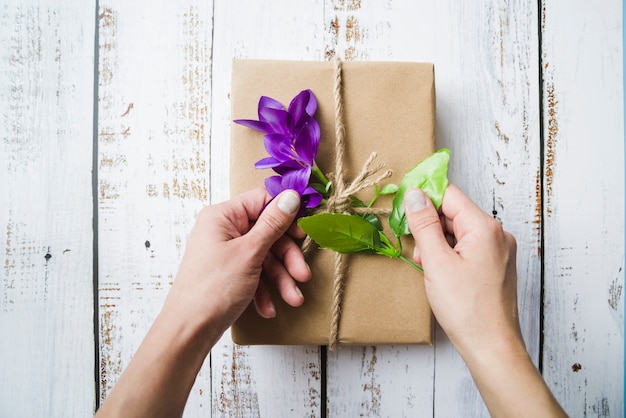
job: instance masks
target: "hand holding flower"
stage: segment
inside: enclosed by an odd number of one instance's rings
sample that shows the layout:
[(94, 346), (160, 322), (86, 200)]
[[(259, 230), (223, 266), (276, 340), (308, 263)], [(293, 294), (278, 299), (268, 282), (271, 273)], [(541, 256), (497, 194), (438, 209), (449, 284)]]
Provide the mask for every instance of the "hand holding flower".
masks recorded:
[(163, 311), (171, 309), (178, 311), (178, 316), (186, 321), (209, 322), (221, 332), (227, 329), (240, 315), (253, 299), (260, 316), (273, 317), (275, 312), (264, 282), (276, 286), (282, 298), (290, 305), (297, 306), (304, 302), (295, 282), (304, 282), (310, 278), (310, 273), (298, 246), (285, 232), (289, 229), (299, 208), (299, 197), (292, 191), (284, 191), (272, 202), (264, 189), (257, 189), (241, 195), (227, 202), (207, 207), (202, 210), (189, 237), (186, 251)]
[(97, 417), (162, 417), (181, 416), (190, 390), (207, 355), (225, 330), (236, 320), (254, 297), (259, 314), (266, 317), (273, 316), (272, 304), (260, 283), (261, 276), (275, 284), (287, 304), (296, 305), (303, 303), (301, 295), (297, 290), (296, 281), (308, 281), (310, 273), (299, 249), (285, 233), (292, 224), (301, 202), (294, 191), (286, 191), (270, 202), (270, 197), (265, 190), (259, 188), (240, 195), (229, 201), (204, 208), (198, 216), (187, 242), (185, 253), (175, 280), (169, 292), (162, 310), (123, 374), (97, 413)]

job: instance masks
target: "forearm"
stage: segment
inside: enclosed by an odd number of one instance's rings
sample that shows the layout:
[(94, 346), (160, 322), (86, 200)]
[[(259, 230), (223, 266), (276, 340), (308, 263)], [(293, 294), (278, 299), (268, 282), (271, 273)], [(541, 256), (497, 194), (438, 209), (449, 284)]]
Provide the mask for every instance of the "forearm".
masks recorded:
[(465, 359), (474, 379), (491, 415), (495, 417), (566, 417), (566, 415), (546, 385), (539, 372), (533, 364), (529, 355), (521, 344), (521, 347), (507, 348), (498, 347), (493, 350), (486, 350), (480, 353), (475, 353)]
[(135, 355), (96, 415), (98, 417), (168, 417), (181, 416), (187, 399), (196, 377), (210, 349), (222, 333), (200, 325), (178, 320), (175, 312), (168, 312), (164, 310), (155, 321)]

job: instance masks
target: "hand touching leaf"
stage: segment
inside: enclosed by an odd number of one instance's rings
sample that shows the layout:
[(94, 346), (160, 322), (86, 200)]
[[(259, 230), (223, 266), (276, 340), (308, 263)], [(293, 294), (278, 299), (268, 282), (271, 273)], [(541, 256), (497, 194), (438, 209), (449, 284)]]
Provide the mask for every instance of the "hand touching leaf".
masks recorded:
[(448, 164), (450, 157), (450, 152), (447, 148), (442, 148), (418, 164), (406, 174), (399, 186), (393, 201), (393, 206), (392, 211), (389, 217), (389, 224), (396, 237), (410, 234), (406, 220), (406, 216), (404, 210), (404, 196), (407, 190), (414, 188), (419, 188), (427, 194), (437, 209), (441, 206), (444, 194), (448, 184), (447, 174)]

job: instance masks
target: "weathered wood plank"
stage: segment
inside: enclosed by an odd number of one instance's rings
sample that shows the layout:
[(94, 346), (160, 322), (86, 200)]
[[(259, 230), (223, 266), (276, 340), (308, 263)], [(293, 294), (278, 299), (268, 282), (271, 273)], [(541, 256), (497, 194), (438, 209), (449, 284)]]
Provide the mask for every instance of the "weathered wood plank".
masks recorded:
[(545, 378), (557, 397), (571, 416), (624, 417), (623, 335), (624, 323), (624, 175), (622, 1), (603, 2), (602, 7), (585, 1), (566, 2), (545, 0), (542, 12), (542, 51), (545, 163), (544, 220), (545, 230), (545, 301), (543, 369)]
[[(209, 202), (209, 131), (210, 117), (212, 6), (205, 1), (156, 2), (152, 1), (132, 2), (111, 0), (100, 2), (99, 22), (98, 189), (99, 233), (99, 294), (101, 397), (105, 397), (138, 346), (159, 310), (176, 273), (188, 233), (200, 208)], [(209, 369), (202, 370), (192, 391), (186, 416), (200, 416), (210, 410), (210, 390)]]
[[(130, 358), (159, 309), (176, 269), (197, 210), (204, 204), (228, 199), (230, 65), (232, 57), (327, 60), (335, 54), (345, 59), (434, 61), (437, 69), (438, 145), (453, 149), (450, 177), (517, 236), (520, 309), (526, 342), (535, 360), (540, 354), (539, 340), (541, 251), (545, 260), (545, 326), (543, 354), (544, 376), (571, 416), (623, 416), (624, 199), (622, 51), (620, 2), (613, 0), (598, 8), (584, 2), (544, 1), (540, 23), (538, 2), (485, 0), (481, 2), (425, 1), (363, 2), (359, 1), (269, 2), (210, 2), (131, 2), (103, 0), (99, 12), (100, 62), (93, 63), (94, 3), (10, 1), (0, 8), (0, 113), (3, 118), (0, 128), (0, 242), (6, 244), (0, 298), (0, 416), (86, 416), (96, 404), (93, 376), (92, 201), (91, 194), (93, 66), (98, 64), (98, 170), (99, 256), (100, 389), (104, 398)], [(193, 390), (185, 416), (321, 416), (328, 407), (328, 416), (486, 416), (486, 412), (467, 370), (440, 329), (434, 347), (343, 347), (328, 356), (327, 405), (322, 405), (322, 370), (317, 347), (236, 347), (226, 335), (214, 349)], [(539, 103), (543, 100), (544, 138), (539, 138)], [(538, 27), (543, 37), (542, 68), (538, 68)], [(542, 218), (545, 225), (544, 249), (540, 247)], [(540, 165), (541, 141), (545, 150), (543, 174)]]
[[(334, 13), (329, 16), (330, 44), (326, 49), (341, 54), (346, 58), (431, 61), (436, 64), (438, 145), (452, 148), (451, 179), (462, 187), (486, 210), (494, 213), (519, 240), (520, 309), (526, 342), (534, 358), (538, 357), (540, 294), (540, 203), (537, 199), (539, 176), (539, 90), (537, 76), (537, 7), (530, 1), (512, 5), (489, 1), (462, 5), (457, 2), (395, 2), (391, 5), (341, 1), (326, 9)], [(352, 415), (395, 416), (475, 416), (486, 415), (486, 410), (466, 368), (443, 333), (439, 331), (436, 336), (435, 354), (424, 348), (377, 347), (357, 355), (358, 349), (343, 348), (335, 358), (329, 354), (329, 404), (338, 417), (347, 409)], [(363, 365), (348, 366), (352, 363), (377, 364), (358, 379), (349, 370), (363, 370)], [(396, 372), (402, 364), (419, 371), (418, 376)], [(411, 393), (419, 397), (420, 402), (403, 402)], [(345, 387), (359, 388), (367, 394), (348, 393)], [(373, 377), (384, 383), (378, 388), (368, 381)], [(381, 352), (394, 359), (383, 363)], [(370, 391), (375, 402), (365, 399)], [(344, 395), (336, 398), (331, 395), (335, 392)]]
[(432, 346), (405, 346), (339, 347), (336, 352), (328, 353), (328, 416), (336, 417), (349, 416), (385, 417), (399, 416), (424, 417), (433, 415), (434, 357)]
[[(450, 175), (452, 181), (460, 185), (484, 210), (493, 214), (517, 239), (518, 300), (521, 324), (527, 348), (536, 362), (539, 354), (541, 273), (540, 243), (541, 235), (539, 95), (538, 68), (537, 4), (533, 1), (504, 2), (500, 1), (484, 1), (480, 3), (464, 3), (461, 8), (457, 2), (447, 2), (439, 8), (434, 25), (438, 26), (437, 52), (438, 76), (437, 91), (439, 120), (438, 135), (442, 145), (450, 146), (453, 154)], [(437, 416), (489, 416), (465, 366), (440, 329), (437, 334), (436, 367), (436, 400), (435, 411)]]
[[(322, 4), (319, 0), (308, 2), (295, 2), (287, 0), (268, 2), (238, 1), (216, 2), (214, 15), (215, 27), (214, 37), (213, 98), (211, 156), (211, 199), (213, 203), (229, 198), (230, 120), (230, 102), (231, 66), (233, 58), (299, 59), (320, 60), (323, 53), (321, 49)], [(213, 416), (319, 417), (321, 413), (321, 373), (318, 347), (247, 347), (234, 345), (228, 333), (212, 350)]]
[(93, 74), (95, 2), (75, 1), (8, 1), (0, 7), (0, 154), (0, 241), (4, 247), (0, 283), (0, 414), (7, 417), (58, 416), (88, 416), (93, 414), (95, 402), (94, 369), (92, 257), (93, 253), (91, 171), (93, 135)]

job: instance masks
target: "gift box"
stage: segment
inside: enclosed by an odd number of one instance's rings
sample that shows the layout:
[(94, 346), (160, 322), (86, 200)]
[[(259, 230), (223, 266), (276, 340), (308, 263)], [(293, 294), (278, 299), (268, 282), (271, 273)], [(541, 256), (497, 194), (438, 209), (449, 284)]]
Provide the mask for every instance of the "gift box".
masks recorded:
[[(341, 62), (341, 94), (345, 140), (343, 164), (343, 175), (349, 182), (360, 170), (372, 151), (377, 152), (377, 160), (392, 170), (393, 174), (385, 183), (399, 184), (405, 173), (435, 151), (435, 105), (434, 66), (428, 63), (388, 62), (350, 62)], [(425, 293), (422, 274), (399, 260), (377, 255), (351, 254), (347, 256), (339, 322), (338, 343), (359, 345), (432, 343), (433, 318)], [(311, 89), (317, 98), (318, 108), (315, 116), (320, 125), (321, 137), (316, 163), (325, 174), (334, 170), (335, 140), (335, 105), (334, 82), (337, 70), (333, 62), (250, 60), (234, 60), (233, 65), (231, 98), (233, 119), (257, 119), (257, 107), (260, 96), (269, 96), (288, 106), (291, 99), (302, 90)], [(286, 304), (270, 286), (277, 313), (274, 319), (262, 319), (256, 312), (252, 303), (231, 328), (233, 342), (246, 345), (266, 344), (285, 345), (329, 345), (334, 294), (335, 252), (317, 248), (306, 255), (312, 272), (311, 281), (299, 285), (306, 300), (302, 306), (294, 308)], [(263, 133), (236, 124), (232, 124), (230, 185), (232, 196), (262, 185), (265, 178), (273, 174), (271, 170), (256, 170), (253, 163), (268, 155), (263, 146)], [(413, 242), (410, 236), (402, 238), (404, 256), (411, 259)], [(391, 208), (391, 198), (384, 196), (375, 205)], [(371, 197), (371, 190), (364, 190), (360, 198), (367, 202)], [(386, 226), (387, 236), (393, 237)]]

